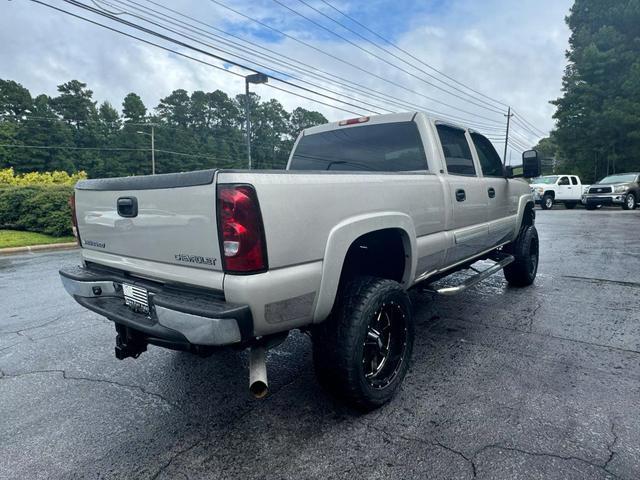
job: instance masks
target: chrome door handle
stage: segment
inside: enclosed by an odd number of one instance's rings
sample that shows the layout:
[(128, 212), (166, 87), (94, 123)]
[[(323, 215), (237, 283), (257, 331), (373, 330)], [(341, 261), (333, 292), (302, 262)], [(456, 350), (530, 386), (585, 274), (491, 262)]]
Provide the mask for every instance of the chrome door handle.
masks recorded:
[(463, 189), (459, 189), (455, 191), (456, 199), (459, 202), (465, 201), (466, 199), (466, 193)]
[(493, 189), (492, 187), (488, 189), (488, 194), (489, 198), (495, 198), (496, 193), (494, 187)]

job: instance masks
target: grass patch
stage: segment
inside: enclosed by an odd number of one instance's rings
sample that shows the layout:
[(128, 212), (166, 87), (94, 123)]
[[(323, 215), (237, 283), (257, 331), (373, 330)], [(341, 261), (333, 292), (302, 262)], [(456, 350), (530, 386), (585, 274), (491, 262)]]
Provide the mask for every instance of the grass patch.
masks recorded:
[(56, 237), (38, 233), (24, 231), (8, 230), (0, 230), (0, 248), (16, 247), (47, 244), (73, 242), (76, 240), (73, 236), (68, 236)]

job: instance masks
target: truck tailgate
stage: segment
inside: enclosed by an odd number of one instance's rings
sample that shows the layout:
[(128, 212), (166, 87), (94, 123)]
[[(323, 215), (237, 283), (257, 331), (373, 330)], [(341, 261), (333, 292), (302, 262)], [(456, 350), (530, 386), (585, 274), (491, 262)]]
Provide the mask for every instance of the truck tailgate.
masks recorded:
[(76, 212), (79, 232), (83, 248), (138, 259), (218, 271), (222, 270), (216, 220), (216, 207), (215, 170), (150, 176), (89, 180), (79, 182), (76, 187)]

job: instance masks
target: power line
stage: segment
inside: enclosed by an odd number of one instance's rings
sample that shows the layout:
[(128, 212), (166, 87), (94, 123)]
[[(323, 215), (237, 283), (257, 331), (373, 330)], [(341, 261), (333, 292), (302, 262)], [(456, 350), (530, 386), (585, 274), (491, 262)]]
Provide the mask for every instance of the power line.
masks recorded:
[[(126, 122), (122, 123), (114, 122), (103, 122), (104, 125), (118, 126), (120, 127), (118, 131), (123, 131), (125, 126), (147, 126), (154, 125), (156, 128), (163, 129), (177, 130), (181, 127), (160, 123), (134, 123)], [(55, 117), (28, 116), (20, 119), (20, 121), (28, 121), (30, 120), (41, 121), (45, 120), (59, 122), (68, 125), (67, 121), (63, 119)], [(247, 141), (221, 137), (214, 135), (215, 140), (218, 140), (226, 144), (238, 145), (244, 147)], [(279, 148), (282, 146), (274, 145), (270, 145), (252, 140), (252, 148), (267, 150), (271, 150), (275, 147)], [(0, 116), (0, 122), (7, 119), (12, 120), (15, 118)], [(182, 153), (165, 151), (171, 153), (183, 155)], [(155, 147), (154, 151), (162, 151)], [(188, 127), (183, 127), (187, 130), (188, 130)], [(288, 140), (293, 141), (294, 139)]]
[[(143, 39), (78, 15), (44, 3), (38, 0), (31, 0), (35, 2), (97, 25), (157, 47), (203, 64), (208, 65), (231, 74), (242, 77), (242, 75), (179, 52)], [(146, 28), (118, 18), (114, 18), (110, 15), (86, 5), (70, 0), (65, 0), (66, 2), (93, 12), (145, 32), (151, 34), (194, 50), (200, 53), (212, 56), (218, 59), (222, 57), (207, 52), (180, 41)], [(269, 87), (288, 93), (340, 110), (359, 115), (359, 112), (355, 112), (308, 97), (295, 92), (269, 84), (265, 85)], [(224, 60), (230, 63), (252, 71), (255, 70), (235, 62), (225, 59)], [(467, 123), (472, 123), (465, 119), (455, 119), (455, 121), (461, 121)], [(346, 102), (330, 97), (332, 99), (341, 103)], [(305, 88), (294, 84), (291, 84), (297, 88)], [(317, 92), (307, 89), (307, 90), (317, 95)], [(485, 128), (485, 125), (477, 124), (481, 128)], [(439, 113), (434, 111), (438, 115)]]
[[(31, 1), (52, 9), (106, 29), (120, 34), (174, 54), (194, 61), (222, 71), (227, 73), (244, 79), (244, 75), (191, 56), (170, 48), (150, 41), (117, 29), (66, 10), (45, 3), (39, 0), (31, 0)], [(319, 100), (313, 99), (314, 102), (339, 110), (356, 115), (361, 115), (360, 113), (351, 111)], [(209, 56), (214, 56), (214, 55), (184, 44), (187, 47)], [(294, 96), (302, 96), (299, 94), (283, 88), (277, 88)], [(239, 67), (244, 69), (255, 72), (255, 70), (244, 66)], [(171, 39), (161, 34), (156, 34), (155, 36), (166, 37), (171, 43)], [(275, 85), (264, 84), (266, 87), (275, 88)], [(183, 46), (183, 42), (177, 41), (172, 41)], [(224, 61), (235, 65), (235, 62), (225, 60)], [(63, 0), (69, 3), (68, 0)]]
[[(130, 152), (134, 151), (145, 152), (150, 152), (152, 148), (140, 148), (118, 147), (82, 147), (58, 145), (29, 145), (7, 144), (0, 144), (0, 147), (5, 148), (43, 149), (50, 150), (56, 149), (69, 150), (92, 151), (126, 151)], [(210, 155), (190, 154), (155, 148), (154, 151), (173, 155), (199, 158), (222, 159), (234, 161), (237, 160), (229, 157), (215, 157)]]
[(338, 61), (367, 75), (372, 76), (387, 83), (416, 95), (420, 96), (428, 100), (443, 104), (448, 107), (494, 123), (499, 123), (494, 119), (461, 109), (413, 90), (405, 86), (392, 81), (384, 77), (374, 73), (364, 68), (349, 62), (337, 56), (323, 50), (307, 42), (301, 40), (261, 21), (242, 13), (235, 9), (226, 5), (218, 0), (209, 0), (212, 2), (234, 13), (292, 40)]
[[(145, 27), (123, 19), (99, 9), (87, 5), (75, 0), (62, 0), (67, 3), (123, 24), (146, 33), (163, 39), (205, 55), (247, 70), (256, 72), (256, 70), (233, 60), (199, 48)], [(297, 84), (292, 82), (269, 75), (263, 72), (258, 72), (264, 74), (275, 80), (292, 87), (339, 102), (343, 104), (357, 108), (362, 108), (362, 106), (352, 104)], [(180, 35), (180, 33), (148, 20), (145, 21), (165, 29), (171, 31)], [(361, 113), (346, 110), (350, 113), (361, 115)], [(262, 68), (270, 68), (260, 64)], [(372, 113), (380, 113), (374, 111), (369, 109)], [(229, 54), (218, 48), (216, 49)], [(243, 60), (248, 61), (244, 57)], [(190, 40), (195, 40), (191, 37)], [(183, 34), (184, 37), (189, 38)]]
[(511, 133), (520, 141), (525, 144), (530, 143), (534, 144), (538, 142), (531, 142), (531, 141), (527, 136), (522, 134), (519, 132), (512, 129)]
[(515, 112), (515, 116), (522, 122), (528, 126), (530, 130), (534, 130), (534, 135), (542, 135), (540, 136), (545, 137), (549, 134), (536, 127), (528, 121), (521, 115), (519, 113)]
[[(268, 69), (281, 75), (285, 75), (291, 77), (320, 89), (327, 91), (335, 95), (341, 96), (361, 103), (369, 107), (385, 110), (384, 107), (368, 103), (362, 100), (345, 94), (297, 77), (293, 75), (273, 69), (270, 66), (259, 63), (252, 59), (240, 56), (236, 53), (227, 51), (213, 45), (204, 42), (178, 31), (172, 29), (164, 25), (151, 20), (147, 17), (126, 11), (121, 14), (127, 14), (156, 26), (159, 27), (208, 47), (236, 57), (248, 62), (252, 63), (262, 68)], [(206, 33), (199, 33), (195, 30), (203, 30), (196, 27), (194, 29), (192, 25), (185, 27), (181, 25), (190, 25), (180, 21), (175, 22), (170, 19), (166, 20), (167, 16), (163, 14), (157, 15), (152, 13), (151, 16), (174, 25), (192, 32), (192, 33), (209, 38), (223, 38), (217, 35), (213, 35)], [(257, 55), (258, 57), (267, 58), (271, 61), (277, 62), (281, 64), (285, 63), (271, 57), (256, 53), (241, 46), (234, 45), (233, 42), (228, 42), (224, 40), (218, 40), (232, 47), (250, 54)], [(340, 101), (344, 104), (358, 108), (365, 108), (361, 105), (355, 105), (348, 102)], [(278, 78), (271, 74), (270, 78), (287, 83), (286, 81)], [(379, 114), (380, 112), (365, 107), (366, 111)], [(134, 7), (129, 7), (139, 11), (145, 10)], [(115, 0), (120, 5), (125, 3)], [(319, 95), (326, 96), (317, 92), (316, 92)], [(103, 2), (112, 5), (108, 2)], [(148, 10), (154, 10), (146, 8)]]
[(535, 144), (541, 137), (541, 136), (533, 132), (529, 129), (528, 129), (522, 124), (518, 121), (513, 122), (517, 127), (521, 129), (521, 135), (527, 138), (531, 138), (535, 139)]
[[(316, 26), (334, 35), (366, 53), (414, 78), (457, 98), (474, 105), (492, 112), (502, 114), (502, 111), (496, 109), (485, 102), (485, 105), (477, 103), (447, 90), (420, 77), (366, 49), (330, 29), (302, 14), (296, 10), (284, 4), (279, 0), (271, 0), (274, 2), (301, 17)], [(420, 71), (430, 77), (438, 80), (436, 77), (408, 62), (392, 52), (380, 46), (329, 16), (324, 13), (303, 0), (297, 0), (314, 11), (376, 47), (413, 68)], [(461, 91), (463, 94), (468, 95), (465, 91)]]
[[(461, 122), (481, 128), (492, 128), (483, 124), (440, 112), (421, 105), (415, 105), (392, 95), (378, 91), (352, 81), (343, 77), (295, 59), (284, 54), (265, 47), (203, 22), (195, 18), (160, 4), (152, 0), (145, 0), (146, 2), (154, 5), (213, 30), (241, 41), (254, 47), (289, 60), (291, 62), (276, 59), (272, 56), (266, 55), (270, 60), (297, 70), (323, 79), (341, 86), (348, 90), (357, 92), (370, 98), (374, 98), (388, 104), (398, 106), (404, 110), (408, 108), (410, 110), (418, 109), (457, 122)], [(290, 63), (294, 62), (316, 71), (312, 73)], [(186, 22), (179, 22), (202, 32), (206, 31)], [(159, 11), (147, 7), (142, 7), (150, 11), (162, 15)], [(127, 1), (141, 7), (143, 6), (132, 0)], [(230, 41), (232, 45), (238, 45), (237, 42)], [(217, 38), (223, 38), (214, 34), (210, 34)], [(121, 0), (114, 0), (118, 3), (122, 4)], [(323, 75), (317, 75), (319, 71)], [(327, 79), (328, 75), (332, 80)], [(209, 36), (207, 31), (205, 36)]]
[(465, 88), (485, 98), (505, 107), (509, 106), (501, 101), (484, 94), (483, 93), (468, 86), (463, 83), (430, 65), (386, 38), (382, 36), (364, 24), (355, 19), (325, 0), (319, 0), (338, 13), (372, 34), (384, 42), (392, 46), (398, 50), (426, 67)]

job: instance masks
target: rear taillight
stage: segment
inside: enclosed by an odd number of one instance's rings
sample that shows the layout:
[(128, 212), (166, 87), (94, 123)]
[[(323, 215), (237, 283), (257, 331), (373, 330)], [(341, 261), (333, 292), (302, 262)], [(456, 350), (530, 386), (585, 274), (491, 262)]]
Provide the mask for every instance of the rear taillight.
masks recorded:
[(217, 202), (219, 225), (219, 236), (222, 249), (223, 267), (226, 273), (254, 273), (267, 270), (266, 250), (262, 220), (255, 190), (251, 185), (219, 185), (217, 192)]
[(76, 210), (75, 191), (69, 199), (69, 205), (71, 209), (72, 217), (72, 230), (79, 246), (81, 246), (81, 240), (79, 231), (78, 226)]

